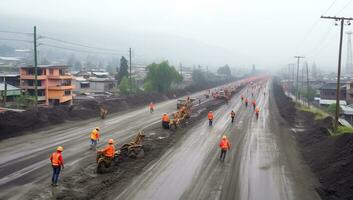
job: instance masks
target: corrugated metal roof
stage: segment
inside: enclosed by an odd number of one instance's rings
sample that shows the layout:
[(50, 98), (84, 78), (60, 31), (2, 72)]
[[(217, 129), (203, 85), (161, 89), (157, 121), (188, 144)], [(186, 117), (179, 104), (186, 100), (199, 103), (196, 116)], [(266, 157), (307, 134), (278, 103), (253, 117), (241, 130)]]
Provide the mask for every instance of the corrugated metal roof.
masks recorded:
[[(7, 84), (7, 90), (10, 90), (8, 91), (13, 90), (21, 90), (21, 89), (16, 87), (9, 84)], [(4, 83), (0, 83), (0, 91), (6, 90), (5, 89), (5, 84)]]

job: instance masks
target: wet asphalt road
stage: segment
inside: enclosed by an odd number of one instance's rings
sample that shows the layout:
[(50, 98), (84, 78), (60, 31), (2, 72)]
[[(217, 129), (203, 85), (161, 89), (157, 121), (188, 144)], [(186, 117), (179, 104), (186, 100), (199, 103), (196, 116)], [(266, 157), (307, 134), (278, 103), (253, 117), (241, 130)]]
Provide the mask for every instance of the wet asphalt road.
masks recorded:
[[(160, 119), (163, 113), (168, 112), (172, 112), (176, 110), (176, 100), (171, 100), (156, 104), (155, 113), (150, 114), (148, 108), (143, 108), (116, 114), (109, 115), (106, 120), (92, 119), (79, 122), (71, 122), (51, 127), (38, 131), (34, 134), (30, 133), (26, 135), (21, 136), (4, 140), (0, 142), (0, 199), (25, 199), (25, 195), (29, 190), (50, 184), (51, 170), (49, 157), (59, 144), (64, 147), (64, 151), (63, 155), (65, 163), (65, 167), (63, 174), (79, 169), (81, 165), (86, 165), (95, 160), (95, 153), (89, 150), (90, 141), (89, 138), (91, 130), (95, 127), (100, 127), (101, 131), (101, 139), (98, 144), (98, 148), (103, 147), (105, 145), (108, 138), (113, 138), (118, 141), (118, 145), (125, 142), (138, 133), (139, 130), (154, 123), (160, 123)], [(199, 97), (206, 101), (203, 96), (204, 92), (192, 94), (191, 97)]]
[[(257, 121), (251, 107), (246, 108), (240, 101), (239, 94), (232, 99), (229, 104), (223, 106), (215, 111), (215, 123), (213, 127), (208, 127), (207, 118), (190, 129), (179, 143), (162, 156), (157, 162), (145, 169), (143, 173), (135, 178), (133, 182), (120, 194), (116, 194), (112, 191), (111, 199), (121, 200), (126, 199), (143, 200), (204, 199), (275, 200), (306, 199), (310, 200), (319, 199), (313, 188), (312, 176), (302, 164), (301, 159), (293, 139), (290, 135), (288, 127), (280, 127), (279, 122), (279, 115), (272, 101), (270, 80), (260, 90), (253, 90), (249, 86), (241, 92), (250, 99), (252, 90), (260, 108), (260, 117)], [(225, 163), (218, 160), (219, 152), (218, 143), (223, 133), (229, 136), (233, 148), (228, 153)], [(234, 109), (237, 114), (235, 124), (230, 123), (230, 111)], [(289, 134), (284, 137), (280, 134)], [(266, 95), (262, 94), (266, 90)]]

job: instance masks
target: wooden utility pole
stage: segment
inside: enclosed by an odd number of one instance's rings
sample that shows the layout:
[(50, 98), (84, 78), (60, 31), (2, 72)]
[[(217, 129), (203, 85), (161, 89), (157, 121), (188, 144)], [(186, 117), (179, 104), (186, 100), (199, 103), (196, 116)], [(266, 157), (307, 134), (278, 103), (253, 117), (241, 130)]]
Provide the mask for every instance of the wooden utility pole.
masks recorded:
[(38, 77), (37, 60), (37, 41), (36, 26), (34, 26), (34, 75), (35, 81), (34, 79), (35, 89), (35, 105), (37, 108), (38, 100)]
[(337, 78), (336, 97), (336, 103), (335, 122), (335, 131), (337, 131), (338, 125), (339, 116), (339, 112), (340, 104), (339, 106), (340, 92), (340, 85), (341, 67), (341, 60), (342, 46), (343, 36), (344, 22), (347, 21), (348, 21), (347, 25), (351, 25), (350, 20), (353, 20), (353, 18), (340, 17), (322, 16), (321, 17), (321, 18), (326, 19), (333, 19), (336, 21), (340, 21), (340, 39), (339, 48), (338, 67)]
[(306, 62), (306, 71), (307, 85), (307, 100), (308, 108), (310, 108), (309, 93), (310, 92), (309, 88), (310, 90), (309, 85), (309, 72), (308, 65)]
[(300, 58), (305, 58), (302, 56), (294, 56), (294, 58), (297, 58), (297, 67), (296, 82), (296, 100), (298, 100), (299, 96), (299, 68)]
[(130, 77), (129, 75), (130, 87), (130, 92), (132, 92), (132, 55), (131, 48), (129, 48), (129, 73)]

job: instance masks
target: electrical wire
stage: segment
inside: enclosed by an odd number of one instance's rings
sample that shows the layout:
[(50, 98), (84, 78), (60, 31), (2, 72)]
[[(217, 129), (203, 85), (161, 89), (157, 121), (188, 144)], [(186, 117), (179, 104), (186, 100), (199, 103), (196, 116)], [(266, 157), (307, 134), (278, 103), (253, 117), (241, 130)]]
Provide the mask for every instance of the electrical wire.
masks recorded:
[(55, 45), (44, 43), (39, 43), (39, 45), (41, 45), (49, 47), (57, 48), (65, 50), (73, 51), (77, 52), (90, 53), (100, 54), (107, 55), (127, 55), (127, 52), (126, 54), (120, 53), (112, 53), (106, 52), (92, 51), (86, 50), (76, 49), (65, 47)]
[(33, 33), (19, 32), (14, 31), (10, 31), (0, 30), (1, 33), (7, 33), (16, 34), (29, 35), (33, 35)]
[(339, 14), (350, 5), (353, 1), (353, 0), (349, 0), (351, 1), (348, 1), (346, 5), (338, 12), (337, 12), (336, 16)]
[(8, 38), (0, 38), (0, 40), (12, 41), (16, 41), (23, 42), (33, 43), (33, 41), (29, 40), (16, 39)]
[(86, 48), (95, 49), (103, 51), (116, 52), (127, 52), (127, 50), (121, 50), (105, 48), (91, 46), (79, 43), (68, 41), (67, 41), (60, 39), (55, 38), (43, 35), (40, 35), (40, 39), (46, 39), (54, 41), (63, 43), (71, 45), (78, 46)]

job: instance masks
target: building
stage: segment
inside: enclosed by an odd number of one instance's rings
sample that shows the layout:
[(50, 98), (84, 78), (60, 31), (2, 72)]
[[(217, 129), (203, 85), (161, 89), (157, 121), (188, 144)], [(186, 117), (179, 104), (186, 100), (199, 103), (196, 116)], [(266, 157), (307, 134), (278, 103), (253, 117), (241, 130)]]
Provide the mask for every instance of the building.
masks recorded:
[[(6, 102), (11, 102), (15, 101), (16, 97), (21, 95), (21, 89), (7, 83), (6, 90)], [(2, 101), (4, 100), (5, 90), (5, 85), (4, 83), (0, 83), (0, 100)]]
[[(45, 105), (72, 104), (72, 91), (74, 88), (73, 83), (72, 85), (73, 76), (68, 73), (68, 67), (65, 65), (40, 65), (37, 69), (37, 78), (38, 82), (37, 86), (38, 92), (38, 103), (47, 104)], [(32, 65), (27, 67), (20, 67), (20, 85), (21, 89), (27, 92), (31, 95), (35, 95), (35, 69)]]
[[(320, 90), (320, 99), (323, 100), (335, 100), (336, 98), (336, 90), (337, 84), (335, 83), (327, 83), (322, 86), (321, 86), (319, 90)], [(342, 84), (341, 86), (340, 84), (340, 100), (346, 100), (347, 92), (347, 86), (346, 84)]]

